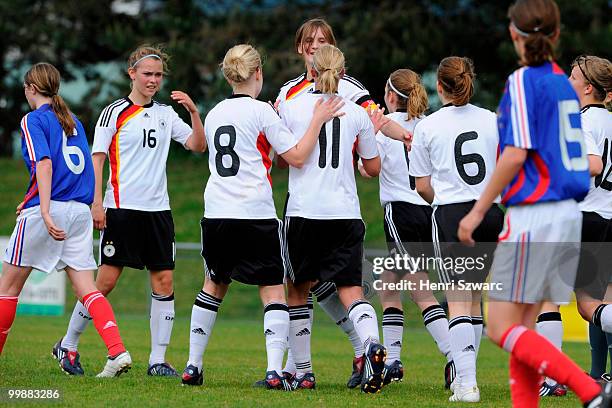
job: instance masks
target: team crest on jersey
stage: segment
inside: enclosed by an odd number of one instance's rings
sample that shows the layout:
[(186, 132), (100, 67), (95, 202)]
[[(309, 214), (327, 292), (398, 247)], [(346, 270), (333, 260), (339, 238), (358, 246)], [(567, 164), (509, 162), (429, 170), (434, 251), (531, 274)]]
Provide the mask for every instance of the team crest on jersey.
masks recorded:
[(103, 248), (103, 252), (105, 256), (110, 257), (114, 256), (116, 250), (113, 244), (111, 243), (107, 243)]
[(165, 129), (166, 127), (166, 122), (162, 119), (159, 120), (159, 125), (161, 129)]

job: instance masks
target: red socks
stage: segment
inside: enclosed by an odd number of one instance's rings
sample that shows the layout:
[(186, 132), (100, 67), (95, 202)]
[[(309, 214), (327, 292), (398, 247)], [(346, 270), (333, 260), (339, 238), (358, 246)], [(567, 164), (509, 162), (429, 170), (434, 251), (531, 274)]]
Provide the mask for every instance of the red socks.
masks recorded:
[(99, 291), (95, 291), (84, 296), (82, 302), (92, 317), (94, 326), (103, 340), (108, 350), (109, 356), (115, 356), (126, 351), (121, 339), (112, 308), (110, 304), (107, 300)]
[(18, 299), (17, 297), (5, 296), (0, 296), (0, 356), (1, 354), (9, 332), (12, 325), (14, 321), (17, 307)]
[(539, 394), (533, 392), (531, 384), (535, 381), (535, 375), (545, 375), (560, 383), (568, 386), (576, 393), (583, 403), (591, 400), (600, 393), (601, 387), (567, 356), (546, 339), (535, 332), (519, 325), (514, 325), (508, 329), (501, 339), (501, 346), (512, 355), (511, 364), (511, 377), (514, 383), (511, 389), (514, 406), (536, 406)]

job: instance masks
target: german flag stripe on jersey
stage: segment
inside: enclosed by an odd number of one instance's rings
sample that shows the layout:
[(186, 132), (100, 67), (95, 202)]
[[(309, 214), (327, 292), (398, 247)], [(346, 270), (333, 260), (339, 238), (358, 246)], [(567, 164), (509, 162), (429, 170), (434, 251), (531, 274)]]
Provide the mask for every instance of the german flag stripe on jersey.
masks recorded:
[(129, 105), (126, 109), (121, 112), (118, 117), (116, 127), (116, 131), (112, 138), (109, 150), (109, 157), (111, 172), (110, 178), (113, 191), (116, 208), (120, 208), (120, 197), (119, 193), (120, 183), (120, 151), (119, 144), (121, 129), (127, 122), (143, 110), (143, 106), (133, 105)]
[(287, 92), (286, 96), (286, 100), (289, 100), (293, 98), (298, 95), (305, 90), (306, 90), (311, 86), (313, 85), (313, 81), (310, 81), (305, 78), (297, 84), (290, 88)]

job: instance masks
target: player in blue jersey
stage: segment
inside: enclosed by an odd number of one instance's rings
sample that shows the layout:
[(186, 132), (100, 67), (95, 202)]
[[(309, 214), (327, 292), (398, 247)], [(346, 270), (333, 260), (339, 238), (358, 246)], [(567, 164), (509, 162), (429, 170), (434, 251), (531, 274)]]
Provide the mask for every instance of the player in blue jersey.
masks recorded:
[(612, 383), (602, 388), (568, 357), (532, 329), (542, 301), (567, 302), (571, 294), (576, 273), (582, 218), (577, 202), (583, 199), (589, 188), (589, 167), (580, 125), (579, 102), (567, 78), (554, 62), (554, 47), (560, 36), (560, 12), (554, 0), (518, 0), (509, 9), (510, 35), (522, 66), (509, 76), (498, 112), (498, 123), (501, 155), (491, 180), (472, 210), (460, 222), (458, 233), (461, 242), (473, 245), (472, 234), (497, 196), (502, 193), (502, 201), (508, 208), (491, 270), (491, 283), (496, 286), (489, 293), (488, 335), (491, 340), (510, 353), (510, 382), (513, 407), (537, 407), (541, 377), (545, 375), (572, 389), (588, 408), (612, 406)]
[[(87, 140), (82, 125), (72, 113), (59, 95), (60, 75), (55, 67), (47, 63), (40, 63), (33, 66), (24, 76), (24, 90), (27, 101), (33, 111), (24, 116), (21, 122), (23, 159), (30, 173), (30, 183), (24, 199), (17, 209), (17, 223), (5, 252), (0, 281), (0, 354), (15, 317), (18, 297), (31, 271), (35, 268), (47, 273), (64, 269), (72, 283), (76, 295), (86, 306), (93, 319), (95, 326), (107, 347), (109, 356), (105, 367), (98, 377), (116, 377), (130, 368), (131, 359), (122, 342), (111, 306), (103, 295), (96, 289), (93, 276), (96, 266), (94, 258), (92, 237), (93, 223), (89, 207), (93, 200), (94, 186), (93, 168)], [(77, 354), (58, 349), (56, 357), (61, 365), (74, 365)]]

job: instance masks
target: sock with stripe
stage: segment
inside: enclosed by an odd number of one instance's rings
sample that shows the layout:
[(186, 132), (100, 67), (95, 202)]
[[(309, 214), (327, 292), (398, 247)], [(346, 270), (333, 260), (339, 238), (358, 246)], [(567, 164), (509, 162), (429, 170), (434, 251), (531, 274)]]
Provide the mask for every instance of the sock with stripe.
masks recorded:
[(151, 351), (149, 359), (149, 365), (151, 365), (165, 362), (165, 355), (171, 336), (175, 316), (174, 305), (174, 293), (167, 296), (151, 293), (150, 323), (151, 339)]
[(440, 352), (446, 357), (448, 362), (452, 360), (452, 355), (450, 345), (448, 322), (448, 320), (443, 308), (439, 305), (432, 305), (422, 311), (424, 325), (436, 344)]
[(600, 393), (601, 387), (587, 374), (567, 356), (544, 337), (522, 325), (512, 325), (501, 338), (500, 345), (521, 363), (541, 374), (551, 378), (559, 383), (567, 386), (574, 391), (583, 403), (591, 400)]
[(596, 326), (591, 322), (589, 325), (589, 340), (591, 356), (591, 364), (590, 373), (591, 377), (598, 379), (606, 372), (606, 368), (608, 353), (608, 344), (605, 331), (604, 333), (601, 328)]
[(312, 372), (311, 353), (311, 332), (312, 328), (307, 305), (292, 306), (289, 307), (289, 342), (296, 370), (296, 374), (297, 378), (301, 378), (306, 374)]
[(402, 344), (404, 317), (403, 311), (394, 307), (388, 307), (383, 311), (382, 326), (383, 337), (384, 345), (387, 350), (387, 357), (386, 364), (389, 365), (398, 360), (400, 360)]
[(271, 303), (264, 307), (264, 334), (266, 341), (267, 360), (268, 362), (267, 371), (276, 371), (280, 376), (282, 373), (282, 364), (285, 351), (287, 347), (287, 340), (289, 332), (289, 316), (287, 304)]
[[(293, 374), (296, 373), (296, 369), (295, 362), (293, 357), (293, 353), (289, 344), (288, 346), (287, 357), (283, 371)], [(309, 292), (307, 299), (307, 305), (309, 317), (310, 327), (312, 327), (314, 318), (314, 306), (313, 293)]]
[(483, 326), (484, 322), (482, 316), (471, 316), (473, 331), (474, 329), (475, 341), (474, 345), (475, 349), (475, 353), (477, 359), (483, 331)]
[(510, 388), (513, 407), (530, 408), (537, 408), (538, 406), (540, 384), (542, 380), (542, 376), (535, 370), (519, 361), (515, 356), (511, 355), (509, 365)]
[(309, 316), (311, 326), (312, 326), (314, 318), (314, 300), (313, 293), (311, 292), (309, 292), (307, 299), (307, 305)]
[(82, 300), (83, 304), (92, 318), (95, 327), (105, 344), (108, 350), (108, 355), (112, 357), (116, 356), (126, 351), (120, 335), (119, 331), (111, 305), (104, 296), (99, 291), (95, 291), (83, 296)]
[(77, 301), (74, 307), (65, 336), (62, 339), (61, 346), (71, 351), (77, 351), (80, 337), (91, 321), (92, 319), (84, 305), (79, 301)]
[(592, 323), (601, 328), (604, 332), (612, 334), (612, 305), (600, 304), (596, 309), (592, 317)]
[[(563, 328), (561, 316), (560, 312), (545, 312), (538, 315), (536, 323), (536, 332), (547, 339), (560, 350), (562, 350), (562, 346)], [(548, 385), (553, 386), (558, 383), (552, 378), (546, 378), (545, 380)]]
[(214, 326), (219, 308), (221, 304), (222, 300), (206, 293), (203, 290), (198, 293), (192, 309), (190, 328), (190, 336), (189, 359), (187, 365), (195, 365), (200, 371), (202, 368), (202, 359)]
[(348, 310), (348, 314), (364, 346), (364, 350), (366, 350), (371, 342), (379, 343), (379, 336), (377, 318), (376, 312), (370, 303), (364, 300), (357, 300), (351, 304)]
[(476, 376), (476, 357), (474, 344), (475, 340), (473, 327), (469, 316), (459, 316), (450, 320), (449, 325), (449, 334), (451, 350), (458, 377), (460, 378), (461, 386), (468, 388), (477, 385)]
[(0, 356), (4, 346), (8, 335), (15, 318), (18, 301), (18, 297), (8, 296), (0, 296)]
[(318, 304), (326, 313), (347, 335), (353, 347), (355, 357), (361, 357), (364, 353), (363, 344), (359, 336), (355, 330), (353, 323), (348, 317), (346, 309), (340, 300), (335, 284), (331, 282), (320, 282), (312, 288), (312, 292), (316, 297)]

